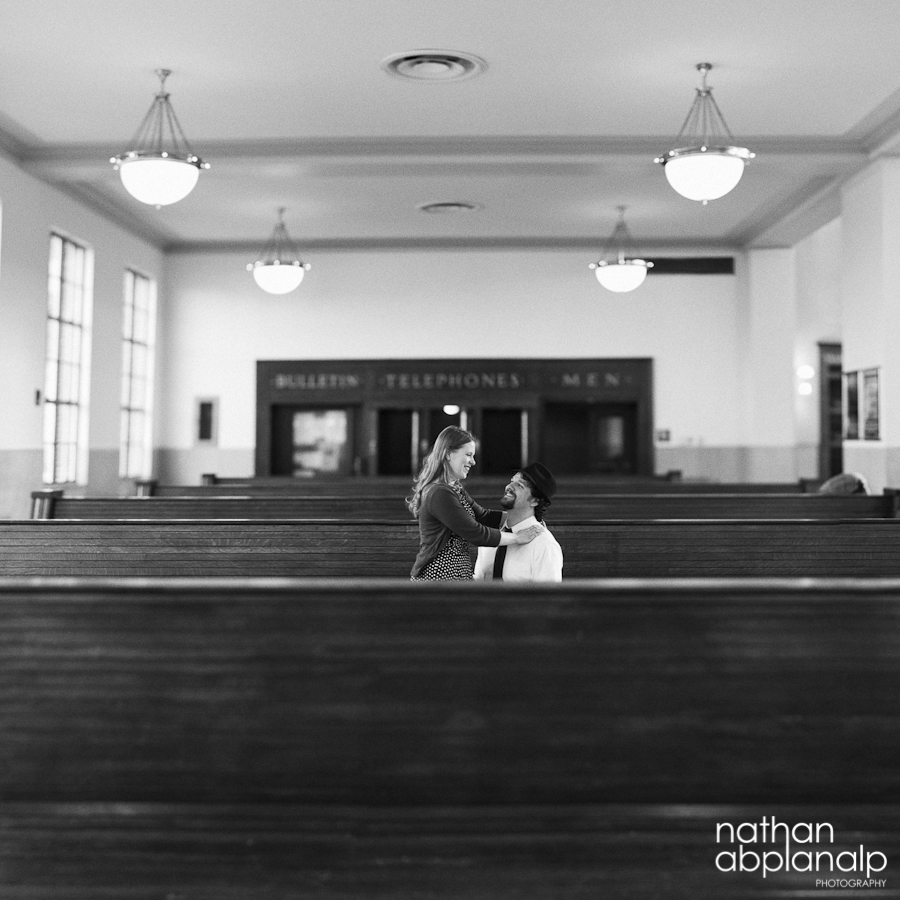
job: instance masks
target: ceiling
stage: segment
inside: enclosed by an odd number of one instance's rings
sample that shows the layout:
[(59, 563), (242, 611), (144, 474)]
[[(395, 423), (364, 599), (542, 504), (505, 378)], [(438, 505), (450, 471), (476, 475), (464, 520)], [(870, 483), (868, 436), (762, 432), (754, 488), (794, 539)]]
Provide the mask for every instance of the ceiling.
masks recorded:
[[(283, 205), (289, 232), (306, 251), (390, 247), (600, 247), (612, 230), (621, 204), (635, 239), (645, 251), (712, 254), (746, 247), (788, 246), (837, 214), (840, 184), (876, 155), (891, 153), (900, 133), (900, 4), (895, 0), (758, 0), (724, 4), (719, 0), (212, 0), (154, 0), (148, 3), (95, 0), (63, 4), (56, 0), (0, 1), (0, 144), (24, 169), (91, 203), (123, 226), (171, 250), (258, 248), (270, 234)], [(652, 158), (671, 148), (700, 83), (696, 63), (711, 62), (710, 85), (737, 143), (757, 153), (735, 191), (704, 206), (677, 196)], [(125, 149), (157, 92), (159, 67), (173, 70), (167, 84), (173, 107), (195, 152), (211, 165), (187, 199), (157, 211), (127, 196), (108, 158)], [(422, 49), (473, 53), (487, 63), (484, 72), (455, 82), (405, 80), (386, 73), (381, 63), (393, 55)], [(478, 206), (467, 213), (427, 214), (422, 204), (461, 201)]]

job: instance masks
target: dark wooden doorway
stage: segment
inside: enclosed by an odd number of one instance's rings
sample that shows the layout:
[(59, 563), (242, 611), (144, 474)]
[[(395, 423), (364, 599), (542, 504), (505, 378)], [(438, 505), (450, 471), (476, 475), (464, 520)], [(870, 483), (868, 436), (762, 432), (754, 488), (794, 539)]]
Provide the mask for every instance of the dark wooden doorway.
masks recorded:
[(415, 411), (410, 409), (397, 409), (383, 408), (378, 410), (377, 421), (377, 474), (386, 475), (412, 475), (415, 466), (414, 431), (414, 421)]
[(637, 433), (638, 409), (635, 403), (577, 403), (547, 403), (545, 407), (542, 438), (543, 462), (553, 471), (560, 474), (602, 474), (629, 475), (638, 472), (638, 452)]
[(823, 481), (843, 471), (842, 350), (841, 344), (820, 343), (819, 348), (820, 428), (819, 453), (819, 476)]
[(522, 466), (523, 446), (523, 410), (518, 408), (483, 408), (481, 412), (477, 473), (485, 475), (510, 475)]

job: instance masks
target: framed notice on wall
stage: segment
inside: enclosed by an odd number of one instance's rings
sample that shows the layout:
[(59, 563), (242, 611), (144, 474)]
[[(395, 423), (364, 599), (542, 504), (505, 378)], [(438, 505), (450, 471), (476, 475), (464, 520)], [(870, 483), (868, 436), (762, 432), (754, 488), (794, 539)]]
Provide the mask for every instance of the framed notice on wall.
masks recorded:
[(878, 369), (870, 369), (862, 372), (861, 413), (862, 437), (866, 440), (878, 440), (880, 436), (879, 411), (879, 384)]
[(879, 372), (877, 368), (863, 370), (844, 373), (843, 396), (844, 426), (844, 440), (880, 440), (880, 393)]

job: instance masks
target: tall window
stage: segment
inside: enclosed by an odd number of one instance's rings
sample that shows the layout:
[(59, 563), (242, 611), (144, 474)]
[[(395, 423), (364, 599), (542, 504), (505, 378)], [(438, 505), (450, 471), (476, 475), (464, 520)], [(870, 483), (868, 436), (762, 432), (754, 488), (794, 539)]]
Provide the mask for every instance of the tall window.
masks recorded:
[(152, 280), (132, 270), (127, 270), (125, 276), (124, 304), (123, 358), (120, 451), (120, 477), (146, 477), (150, 474), (151, 460), (151, 401), (154, 299)]
[(86, 248), (57, 234), (51, 234), (48, 286), (48, 317), (43, 441), (44, 447), (44, 466), (43, 479), (45, 483), (61, 483), (74, 482), (87, 471), (81, 467), (85, 462), (80, 453), (86, 434), (86, 394), (90, 304), (90, 254)]

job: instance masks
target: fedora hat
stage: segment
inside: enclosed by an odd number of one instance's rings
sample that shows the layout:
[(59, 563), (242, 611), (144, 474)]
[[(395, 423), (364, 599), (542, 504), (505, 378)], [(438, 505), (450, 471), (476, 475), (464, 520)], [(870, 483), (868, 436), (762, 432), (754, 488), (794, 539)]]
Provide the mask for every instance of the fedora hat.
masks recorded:
[(555, 478), (552, 474), (545, 466), (538, 462), (534, 462), (526, 466), (519, 470), (520, 474), (524, 476), (533, 486), (536, 492), (540, 494), (545, 499), (549, 501), (557, 490), (557, 483)]

